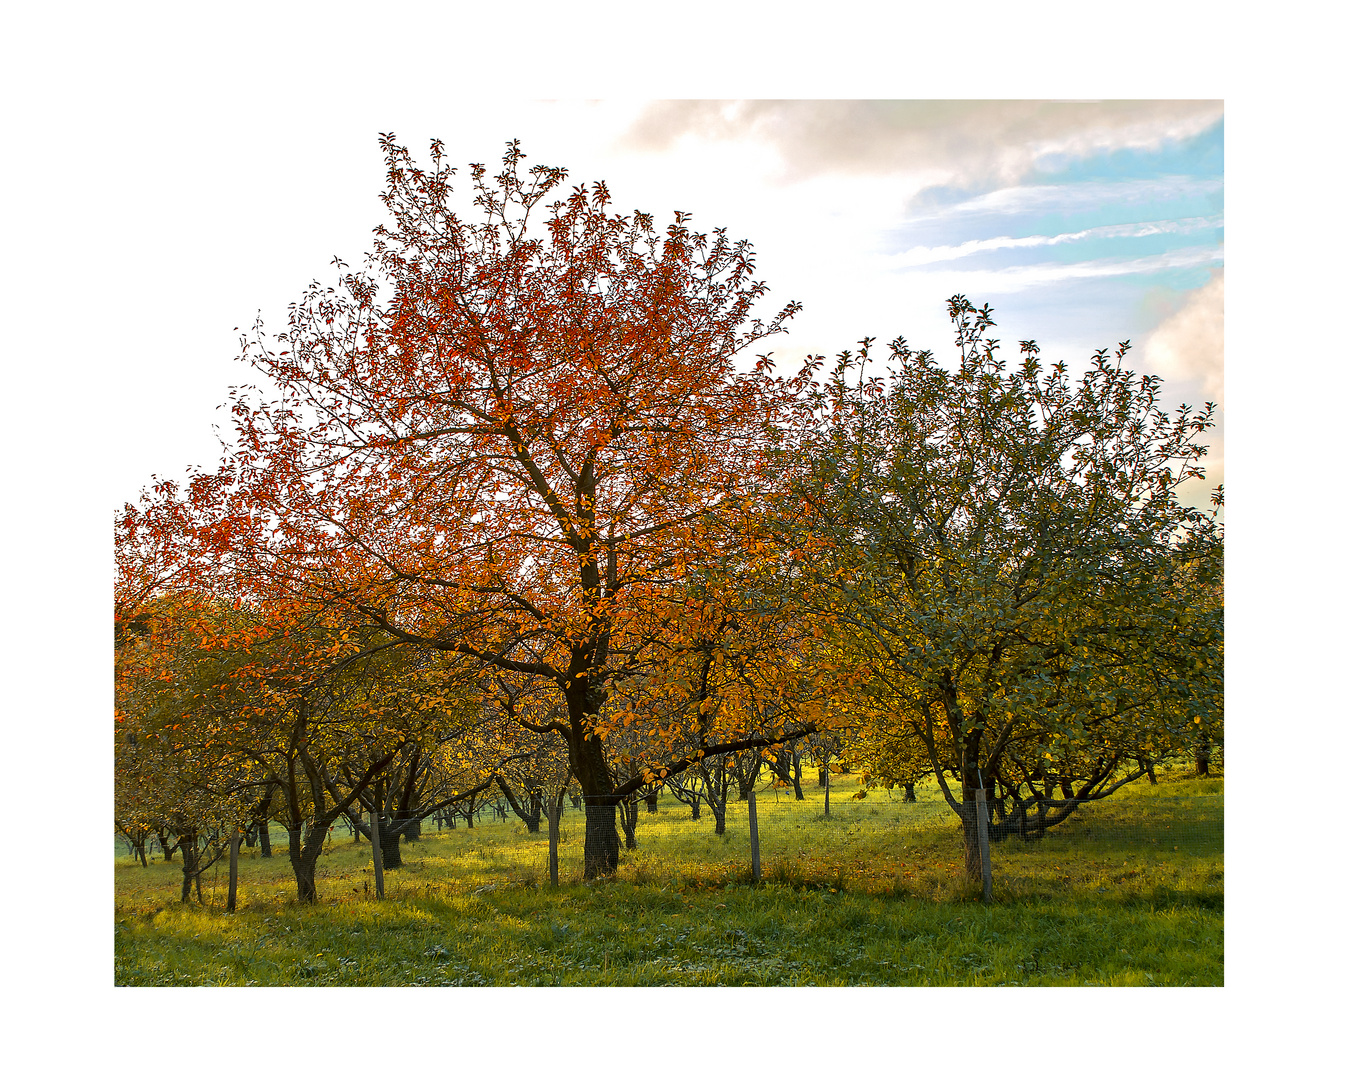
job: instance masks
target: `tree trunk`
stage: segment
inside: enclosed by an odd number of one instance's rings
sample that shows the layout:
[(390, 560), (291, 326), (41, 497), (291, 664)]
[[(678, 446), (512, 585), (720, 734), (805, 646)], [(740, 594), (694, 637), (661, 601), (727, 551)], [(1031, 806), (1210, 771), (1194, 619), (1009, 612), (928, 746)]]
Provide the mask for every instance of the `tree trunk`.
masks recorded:
[(656, 813), (658, 805), (658, 791), (651, 791), (646, 794), (645, 799), (647, 812), (652, 814)]
[(619, 855), (619, 837), (616, 825), (616, 804), (611, 800), (592, 802), (588, 796), (582, 796), (585, 800), (586, 820), (583, 879), (590, 880), (615, 873), (618, 867)]
[(915, 784), (913, 782), (904, 784), (905, 792), (902, 801), (909, 803), (916, 802)]
[(805, 797), (802, 788), (802, 766), (800, 753), (794, 750), (793, 755), (792, 781), (795, 800), (804, 801)]
[(194, 831), (178, 836), (177, 846), (183, 856), (182, 875), (181, 902), (186, 903), (190, 901), (193, 881), (196, 874), (197, 862), (196, 835)]
[(521, 801), (501, 777), (497, 775), (495, 779), (498, 786), (502, 791), (511, 809), (526, 825), (527, 833), (534, 834), (539, 832), (543, 805), (543, 792), (538, 789), (526, 791), (526, 805), (522, 806)]
[(315, 872), (318, 849), (306, 853), (297, 845), (290, 859), (296, 881), (298, 901), (305, 903), (313, 903), (317, 901), (317, 893), (315, 881)]
[(625, 847), (628, 851), (637, 849), (636, 832), (638, 809), (638, 797), (634, 794), (620, 801), (618, 808), (619, 819), (623, 830)]
[(261, 848), (261, 857), (266, 858), (272, 857), (272, 852), (269, 833), (271, 804), (277, 790), (275, 786), (269, 784), (255, 807), (254, 820)]
[(973, 788), (965, 793), (962, 804), (962, 825), (965, 872), (968, 879), (975, 881), (982, 881), (983, 872), (980, 848), (976, 799)]
[(619, 857), (619, 837), (616, 821), (616, 800), (612, 797), (613, 783), (605, 758), (603, 746), (599, 739), (584, 737), (584, 710), (591, 702), (570, 693), (568, 701), (574, 737), (569, 740), (569, 757), (573, 773), (581, 788), (586, 817), (583, 876), (585, 881), (616, 873)]
[(398, 822), (393, 821), (381, 814), (379, 823), (380, 829), (379, 842), (380, 840), (381, 864), (384, 869), (389, 870), (401, 868), (403, 864), (401, 854), (401, 832), (397, 830)]
[(1211, 745), (1208, 739), (1203, 739), (1196, 745), (1194, 758), (1195, 764), (1195, 775), (1200, 776), (1209, 776)]

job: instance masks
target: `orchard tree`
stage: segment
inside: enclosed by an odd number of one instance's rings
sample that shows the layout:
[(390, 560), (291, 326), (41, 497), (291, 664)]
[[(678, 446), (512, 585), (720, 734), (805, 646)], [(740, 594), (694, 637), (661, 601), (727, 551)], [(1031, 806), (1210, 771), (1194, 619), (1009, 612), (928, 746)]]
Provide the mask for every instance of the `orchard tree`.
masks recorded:
[(1145, 773), (1140, 764), (1219, 726), (1222, 709), (1222, 531), (1214, 515), (1180, 503), (1177, 487), (1198, 476), (1214, 406), (1168, 414), (1159, 408), (1160, 379), (1134, 374), (1123, 363), (1128, 345), (1097, 353), (1076, 382), (1062, 364), (1044, 369), (1034, 342), (1022, 342), (1020, 364), (1009, 369), (997, 355), (990, 314), (958, 296), (949, 303), (960, 359), (951, 371), (897, 339), (891, 346), (889, 379), (862, 376), (870, 340), (857, 358), (846, 352), (814, 399), (819, 423), (798, 448), (802, 480), (781, 511), (784, 534), (808, 552), (801, 582), (830, 623), (838, 647), (867, 663), (885, 701), (861, 711), (890, 725), (877, 741), (898, 740), (900, 771), (912, 769), (912, 739), (922, 746), (947, 801), (964, 823), (967, 872), (979, 877), (975, 791), (1011, 796), (1008, 831), (1024, 833), (1062, 821), (1084, 802), (1102, 798)]
[[(232, 404), (239, 438), (220, 482), (231, 490), (229, 506), (212, 504), (217, 551), (240, 581), (355, 611), (393, 641), (462, 654), (526, 687), (547, 683), (562, 701), (561, 715), (531, 729), (561, 737), (586, 806), (585, 875), (592, 878), (617, 867), (616, 803), (651, 775), (687, 768), (693, 759), (668, 760), (687, 729), (682, 721), (652, 727), (642, 774), (619, 783), (606, 757), (604, 734), (614, 686), (641, 678), (685, 648), (679, 635), (692, 573), (737, 542), (733, 521), (763, 486), (766, 430), (786, 415), (795, 387), (769, 375), (767, 357), (751, 372), (736, 362), (755, 343), (782, 330), (796, 303), (764, 322), (751, 312), (764, 293), (748, 244), (693, 231), (683, 212), (662, 233), (646, 213), (616, 214), (603, 183), (547, 201), (566, 179), (564, 169), (525, 165), (519, 145), (510, 144), (499, 173), (472, 165), (473, 214), (456, 211), (442, 143), (432, 142), (430, 169), (419, 167), (392, 136), (382, 136), (391, 223), (380, 227), (367, 271), (342, 271), (337, 287), (314, 286), (291, 308), (287, 329), (271, 342), (258, 327), (244, 355), (276, 394), (238, 392)], [(731, 749), (780, 741), (785, 729), (722, 739)], [(715, 731), (699, 735), (707, 753), (719, 744)]]
[(166, 861), (175, 850), (182, 856), (182, 900), (186, 902), (194, 885), (201, 900), (200, 875), (228, 848), (228, 839), (247, 816), (237, 792), (247, 786), (248, 762), (227, 748), (230, 720), (219, 707), (213, 690), (223, 671), (219, 642), (229, 636), (237, 619), (215, 602), (180, 589), (141, 597), (134, 618), (118, 621), (115, 636), (115, 815), (121, 829), (130, 836), (156, 835)]

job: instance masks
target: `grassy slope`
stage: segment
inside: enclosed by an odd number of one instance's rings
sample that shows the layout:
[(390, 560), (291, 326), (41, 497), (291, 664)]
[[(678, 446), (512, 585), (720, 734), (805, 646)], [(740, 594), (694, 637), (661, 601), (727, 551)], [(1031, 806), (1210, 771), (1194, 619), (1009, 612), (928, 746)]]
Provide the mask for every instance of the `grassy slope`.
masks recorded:
[(528, 836), (515, 820), (434, 834), (404, 848), (405, 868), (386, 873), (387, 901), (371, 901), (370, 849), (340, 833), (319, 867), (319, 905), (297, 906), (283, 839), (275, 858), (242, 858), (239, 913), (224, 915), (225, 868), (204, 875), (206, 906), (178, 904), (179, 865), (116, 863), (115, 981), (119, 984), (402, 985), (1084, 985), (1217, 985), (1223, 982), (1222, 780), (1173, 780), (1152, 788), (1134, 784), (1060, 835), (1034, 845), (1013, 842), (995, 847), (995, 906), (986, 908), (957, 874), (959, 849), (950, 814), (931, 788), (913, 805), (876, 793), (856, 802), (850, 777), (837, 778), (830, 819), (822, 817), (823, 793), (810, 784), (806, 803), (766, 793), (759, 800), (765, 883), (750, 887), (745, 803), (731, 807), (726, 837), (715, 837), (707, 810), (699, 823), (667, 796), (656, 815), (641, 814), (638, 852), (626, 853), (616, 880), (595, 886), (579, 883), (583, 819), (569, 809), (563, 824), (563, 886), (547, 887), (547, 835)]

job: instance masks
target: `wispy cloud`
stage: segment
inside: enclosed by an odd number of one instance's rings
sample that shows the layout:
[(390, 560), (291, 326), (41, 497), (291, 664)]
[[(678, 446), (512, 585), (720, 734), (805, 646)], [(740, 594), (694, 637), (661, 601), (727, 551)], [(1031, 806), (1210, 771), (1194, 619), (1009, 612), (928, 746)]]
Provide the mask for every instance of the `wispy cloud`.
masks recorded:
[(994, 180), (1013, 183), (1050, 156), (1080, 157), (1127, 148), (1149, 149), (1200, 134), (1223, 118), (1222, 101), (662, 101), (648, 106), (619, 141), (629, 149), (662, 151), (688, 140), (757, 140), (773, 146), (781, 156), (787, 179), (820, 173), (933, 172), (948, 182), (982, 184)]
[(1183, 176), (1116, 181), (1091, 181), (1068, 184), (1005, 187), (923, 214), (916, 214), (909, 219), (915, 222), (961, 216), (1030, 213), (1052, 210), (1065, 212), (1111, 205), (1123, 206), (1160, 203), (1217, 195), (1223, 191), (1224, 183), (1221, 178), (1202, 178)]
[(1054, 235), (1005, 236), (967, 241), (954, 245), (917, 246), (885, 259), (883, 265), (896, 269), (956, 260), (977, 254), (1002, 250), (1045, 247), (1087, 240), (1130, 238), (1189, 233), (1223, 227), (1223, 218), (1216, 216), (1102, 226)]
[(1043, 263), (984, 270), (911, 271), (900, 276), (923, 275), (926, 289), (946, 295), (960, 293), (973, 296), (1014, 293), (1034, 288), (1078, 280), (1148, 274), (1217, 264), (1222, 261), (1222, 250), (1215, 246), (1184, 248), (1156, 255), (1132, 259), (1101, 259), (1067, 263)]

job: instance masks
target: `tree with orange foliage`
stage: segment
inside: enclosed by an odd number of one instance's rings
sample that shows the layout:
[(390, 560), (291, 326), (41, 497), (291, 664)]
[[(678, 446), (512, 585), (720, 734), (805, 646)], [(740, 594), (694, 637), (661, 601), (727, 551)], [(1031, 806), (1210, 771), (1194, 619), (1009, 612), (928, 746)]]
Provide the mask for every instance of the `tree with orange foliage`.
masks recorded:
[[(270, 402), (237, 391), (232, 404), (239, 438), (227, 465), (231, 501), (215, 525), (218, 550), (244, 588), (266, 587), (358, 613), (394, 641), (462, 654), (521, 686), (547, 685), (562, 701), (558, 717), (524, 727), (561, 736), (586, 804), (585, 876), (594, 877), (617, 867), (616, 803), (648, 776), (687, 768), (697, 755), (770, 744), (788, 735), (789, 712), (775, 730), (726, 732), (687, 710), (651, 724), (641, 773), (619, 783), (605, 752), (615, 686), (640, 680), (688, 649), (686, 602), (698, 569), (742, 547), (733, 523), (764, 482), (767, 433), (790, 409), (796, 386), (771, 374), (767, 356), (751, 371), (738, 370), (737, 358), (758, 341), (783, 330), (795, 302), (764, 323), (751, 312), (764, 293), (748, 244), (694, 232), (682, 212), (662, 234), (648, 214), (617, 215), (602, 183), (545, 204), (567, 175), (561, 168), (523, 166), (524, 154), (510, 143), (499, 174), (471, 166), (474, 221), (457, 212), (442, 143), (432, 142), (430, 169), (419, 167), (392, 136), (382, 136), (391, 224), (380, 227), (367, 271), (343, 270), (337, 287), (312, 286), (290, 312), (287, 329), (272, 344), (258, 327), (244, 346), (245, 358), (278, 392)], [(692, 731), (698, 750), (669, 761)]]

